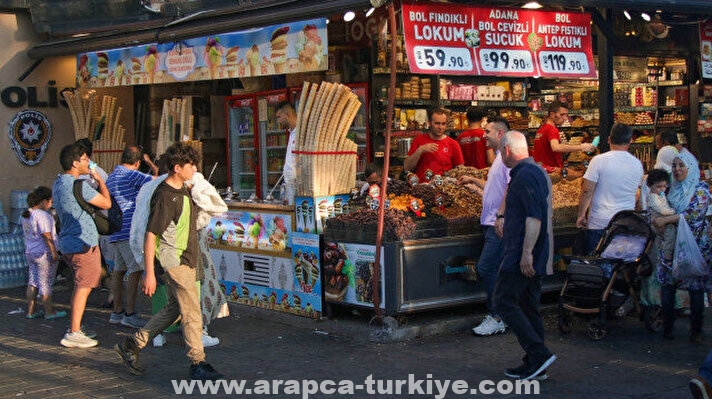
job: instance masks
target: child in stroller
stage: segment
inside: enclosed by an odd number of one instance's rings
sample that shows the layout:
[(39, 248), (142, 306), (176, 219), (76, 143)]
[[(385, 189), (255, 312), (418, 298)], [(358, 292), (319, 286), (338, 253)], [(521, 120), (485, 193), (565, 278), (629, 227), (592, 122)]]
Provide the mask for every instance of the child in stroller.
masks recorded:
[(573, 257), (568, 259), (567, 275), (560, 294), (558, 323), (560, 331), (565, 334), (571, 331), (573, 324), (573, 315), (578, 313), (590, 317), (599, 316), (590, 322), (587, 331), (590, 338), (597, 340), (602, 339), (607, 333), (607, 318), (614, 315), (615, 311), (623, 306), (630, 297), (632, 304), (639, 312), (638, 295), (639, 286), (637, 276), (650, 272), (650, 264), (646, 254), (652, 241), (652, 231), (643, 216), (633, 211), (620, 211), (612, 218), (592, 255), (585, 257)]

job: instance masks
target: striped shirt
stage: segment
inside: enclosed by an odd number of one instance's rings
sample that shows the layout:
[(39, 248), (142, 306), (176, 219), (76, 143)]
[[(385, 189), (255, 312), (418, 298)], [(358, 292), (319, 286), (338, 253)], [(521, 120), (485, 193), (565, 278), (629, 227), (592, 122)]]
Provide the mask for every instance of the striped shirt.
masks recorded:
[(110, 236), (109, 241), (115, 242), (129, 239), (130, 235), (132, 217), (134, 213), (136, 204), (136, 198), (141, 187), (146, 183), (152, 180), (152, 176), (138, 171), (129, 169), (122, 165), (117, 165), (105, 182), (112, 197), (118, 204), (122, 211), (122, 229)]

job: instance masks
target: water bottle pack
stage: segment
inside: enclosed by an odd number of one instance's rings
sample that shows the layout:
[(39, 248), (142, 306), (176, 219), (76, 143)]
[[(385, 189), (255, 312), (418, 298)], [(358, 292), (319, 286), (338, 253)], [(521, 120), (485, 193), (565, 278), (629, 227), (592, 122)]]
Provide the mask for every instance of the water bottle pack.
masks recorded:
[(0, 234), (0, 288), (8, 288), (21, 286), (26, 284), (27, 280), (27, 265), (24, 250), (24, 239), (22, 235), (18, 234)]

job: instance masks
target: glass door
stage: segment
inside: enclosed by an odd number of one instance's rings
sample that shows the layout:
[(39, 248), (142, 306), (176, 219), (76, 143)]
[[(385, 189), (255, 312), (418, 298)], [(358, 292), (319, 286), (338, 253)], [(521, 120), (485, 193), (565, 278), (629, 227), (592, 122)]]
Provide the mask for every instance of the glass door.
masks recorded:
[(259, 160), (256, 155), (257, 144), (255, 132), (254, 113), (255, 99), (251, 96), (233, 96), (226, 99), (228, 123), (228, 140), (230, 172), (229, 181), (235, 193), (242, 199), (249, 199), (252, 194), (257, 194), (256, 189), (259, 179), (258, 170)]
[(275, 91), (255, 94), (256, 98), (259, 118), (258, 128), (261, 184), (258, 195), (265, 200), (270, 193), (275, 200), (281, 200), (278, 184), (282, 175), (288, 140), (288, 130), (280, 127), (277, 121), (276, 112), (280, 103), (288, 100), (288, 94), (286, 90)]

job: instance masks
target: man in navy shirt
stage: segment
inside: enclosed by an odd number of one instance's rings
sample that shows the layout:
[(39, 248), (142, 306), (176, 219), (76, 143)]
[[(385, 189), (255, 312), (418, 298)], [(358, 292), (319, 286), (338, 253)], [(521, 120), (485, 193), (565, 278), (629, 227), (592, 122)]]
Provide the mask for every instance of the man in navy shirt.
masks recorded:
[(524, 380), (535, 379), (546, 379), (546, 368), (554, 362), (557, 357), (544, 345), (544, 327), (538, 310), (543, 276), (551, 271), (550, 261), (552, 252), (551, 218), (552, 214), (551, 195), (551, 182), (547, 174), (529, 157), (528, 146), (525, 136), (518, 131), (510, 131), (504, 134), (501, 144), (501, 151), (504, 164), (512, 169), (510, 173), (511, 179), (505, 201), (503, 251), (504, 255), (495, 286), (495, 307), (502, 318), (516, 335), (520, 344), (525, 351), (524, 363), (517, 368), (506, 369), (505, 374), (510, 377)]

